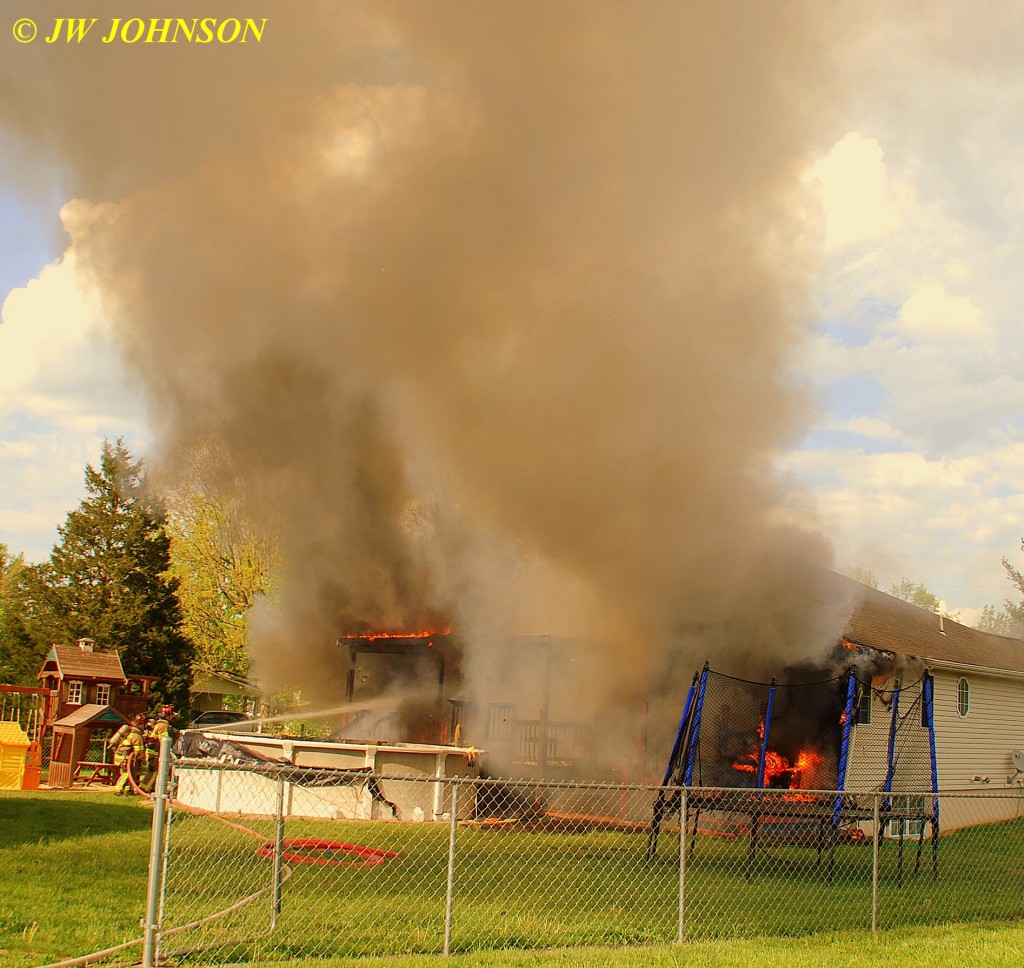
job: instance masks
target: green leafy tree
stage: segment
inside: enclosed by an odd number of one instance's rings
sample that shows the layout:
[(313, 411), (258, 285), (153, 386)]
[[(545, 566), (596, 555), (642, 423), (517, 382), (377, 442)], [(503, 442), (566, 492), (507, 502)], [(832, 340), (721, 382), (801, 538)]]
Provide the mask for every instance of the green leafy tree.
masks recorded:
[(224, 456), (207, 441), (193, 454), (191, 467), (178, 486), (169, 504), (168, 529), (173, 539), (171, 550), (172, 573), (178, 580), (184, 630), (196, 646), (195, 671), (230, 673), (244, 677), (248, 670), (247, 633), (248, 612), (258, 599), (268, 594), (275, 553), (272, 545), (256, 532), (244, 505), (224, 478)]
[(874, 589), (878, 589), (878, 579), (872, 570), (859, 566), (855, 566), (849, 574), (849, 577), (858, 582)]
[(18, 685), (38, 685), (37, 676), (43, 662), (43, 650), (33, 639), (27, 628), (24, 595), (24, 586), (27, 570), (23, 555), (12, 556), (6, 545), (0, 542), (0, 682)]
[(904, 577), (900, 582), (891, 584), (888, 594), (919, 607), (955, 620), (957, 619), (959, 612), (950, 612), (944, 609), (942, 599), (930, 592), (925, 585), (913, 583)]
[(182, 619), (177, 593), (179, 581), (170, 574), (170, 538), (166, 531), (164, 506), (148, 492), (141, 462), (133, 459), (121, 440), (104, 443), (99, 468), (88, 466), (85, 473), (86, 498), (58, 530), (60, 539), (47, 562), (29, 569), (26, 584), (29, 631), (37, 643), (72, 642), (84, 636), (94, 639), (100, 647), (118, 648), (126, 673), (160, 677), (153, 691), (158, 702), (171, 702), (179, 709), (187, 709), (193, 648), (182, 629)]
[[(1024, 637), (1024, 600), (1016, 602), (1006, 599), (1001, 610), (997, 611), (994, 606), (988, 605), (984, 607), (982, 616), (977, 627), (983, 630), (1020, 638)], [(1024, 574), (1012, 565), (1005, 556), (1001, 561), (1011, 583), (1020, 593), (1024, 594)], [(1020, 547), (1024, 552), (1024, 539)]]

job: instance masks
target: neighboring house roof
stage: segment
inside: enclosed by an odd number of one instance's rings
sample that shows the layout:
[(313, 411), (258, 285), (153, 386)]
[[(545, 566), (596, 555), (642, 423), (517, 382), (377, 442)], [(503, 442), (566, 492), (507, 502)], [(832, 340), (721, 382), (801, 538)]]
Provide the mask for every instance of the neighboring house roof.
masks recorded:
[(56, 673), (60, 679), (83, 678), (125, 682), (126, 678), (118, 653), (113, 650), (99, 650), (88, 652), (76, 646), (52, 645), (38, 678)]
[(109, 705), (91, 704), (86, 704), (54, 723), (54, 727), (75, 727), (98, 724), (121, 724), (128, 721)]
[(841, 579), (854, 585), (858, 597), (843, 626), (841, 634), (852, 643), (876, 649), (914, 657), (927, 661), (1024, 674), (1024, 641), (971, 628), (939, 615), (848, 579)]
[(224, 672), (199, 672), (194, 677), (190, 692), (194, 695), (200, 694), (221, 695), (258, 695), (258, 690), (242, 677)]

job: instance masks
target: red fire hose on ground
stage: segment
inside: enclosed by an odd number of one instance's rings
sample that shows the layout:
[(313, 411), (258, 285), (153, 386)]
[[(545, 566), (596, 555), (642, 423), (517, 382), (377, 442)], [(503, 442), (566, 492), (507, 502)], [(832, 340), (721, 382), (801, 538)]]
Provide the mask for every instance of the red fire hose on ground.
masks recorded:
[[(282, 852), (282, 858), (297, 863), (309, 863), (328, 866), (378, 866), (402, 855), (397, 852), (340, 842), (312, 839), (283, 840), (282, 847), (293, 849)], [(111, 948), (44, 966), (44, 968), (73, 968), (105, 960), (113, 954), (143, 943), (140, 937)], [(164, 938), (195, 928), (241, 909), (266, 892), (265, 887), (237, 902), (228, 908), (187, 924), (181, 925), (164, 932)], [(230, 827), (258, 837), (260, 833), (241, 824), (232, 822), (214, 812), (185, 805), (171, 799), (175, 807), (197, 815), (210, 817)], [(152, 801), (153, 794), (140, 788), (131, 772), (131, 755), (124, 764), (131, 787), (140, 797)], [(350, 854), (354, 859), (349, 860), (295, 852), (304, 850)], [(274, 858), (275, 844), (271, 842), (262, 844), (257, 850), (257, 856)], [(291, 869), (284, 867), (284, 881), (291, 876)], [(189, 954), (203, 949), (189, 949)]]
[[(291, 839), (283, 841), (282, 859), (298, 863), (307, 863), (326, 866), (378, 866), (386, 863), (391, 859), (401, 855), (397, 852), (347, 843), (316, 839)], [(269, 841), (257, 849), (257, 855), (263, 857), (273, 857), (275, 853), (275, 844)], [(349, 856), (342, 858), (331, 855), (344, 854)], [(313, 851), (318, 853), (305, 853), (301, 851)]]
[[(325, 866), (380, 866), (401, 855), (397, 852), (348, 843), (318, 839), (291, 839), (282, 841), (282, 860)], [(257, 832), (240, 824), (229, 821), (215, 813), (172, 801), (176, 807), (198, 815), (210, 816), (226, 825), (259, 837)], [(125, 763), (130, 785), (138, 795), (148, 800), (152, 800), (152, 793), (141, 788), (137, 783), (131, 771), (132, 761), (131, 755)], [(272, 858), (275, 854), (275, 844), (267, 841), (256, 850), (257, 856)], [(345, 858), (328, 855), (347, 854)], [(319, 853), (304, 853), (310, 851)]]

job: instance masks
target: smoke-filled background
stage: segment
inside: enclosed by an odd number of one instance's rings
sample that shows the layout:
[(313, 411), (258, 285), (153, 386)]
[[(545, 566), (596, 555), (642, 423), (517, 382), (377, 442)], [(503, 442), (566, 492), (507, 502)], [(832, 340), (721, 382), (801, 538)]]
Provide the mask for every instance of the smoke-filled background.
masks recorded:
[[(842, 613), (822, 612), (812, 573), (793, 562), (831, 563), (828, 542), (774, 463), (813, 420), (813, 403), (787, 365), (814, 322), (807, 291), (822, 230), (801, 181), (811, 157), (839, 137), (830, 43), (850, 26), (818, 4), (544, 3), (195, 4), (181, 0), (170, 10), (33, 4), (33, 16), (216, 16), (269, 17), (262, 43), (237, 46), (9, 45), (3, 66), (2, 113), (27, 168), (46, 157), (66, 174), (65, 224), (79, 266), (95, 284), (158, 427), (163, 467), (171, 475), (198, 438), (217, 435), (257, 520), (280, 542), (287, 567), (273, 608), (254, 616), (252, 650), (258, 676), (315, 690), (339, 632), (455, 626), (470, 645), (500, 631), (576, 635), (597, 642), (578, 691), (598, 700), (647, 694), (675, 662), (688, 672), (706, 657), (728, 672), (821, 653)], [(485, 655), (468, 660), (471, 682), (485, 675)]]

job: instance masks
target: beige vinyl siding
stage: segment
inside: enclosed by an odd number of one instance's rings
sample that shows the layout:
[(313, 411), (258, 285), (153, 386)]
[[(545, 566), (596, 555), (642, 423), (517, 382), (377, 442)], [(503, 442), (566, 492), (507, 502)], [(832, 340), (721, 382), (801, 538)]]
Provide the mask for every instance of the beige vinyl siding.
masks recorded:
[(873, 703), (871, 724), (857, 724), (852, 728), (845, 788), (852, 792), (874, 791), (882, 789), (886, 778), (888, 754), (888, 738), (890, 726), (890, 713), (877, 699)]
[[(1024, 748), (1024, 679), (1000, 677), (967, 671), (939, 670), (935, 672), (935, 726), (940, 790), (975, 790), (987, 788), (1004, 788), (1014, 772), (1011, 761), (1012, 750)], [(970, 689), (970, 703), (968, 715), (962, 718), (957, 713), (957, 686), (961, 677), (966, 678)], [(973, 780), (974, 776), (989, 777), (989, 784)]]
[[(988, 675), (969, 671), (939, 670), (935, 672), (935, 728), (940, 791), (966, 790), (976, 792), (1006, 790), (1015, 773), (1010, 759), (1013, 749), (1024, 749), (1024, 679)], [(1011, 798), (986, 801), (944, 800), (940, 828), (946, 832), (968, 825), (1010, 819), (1020, 815), (1024, 803)], [(957, 710), (957, 689), (960, 678), (966, 678), (971, 689), (968, 716), (960, 717)], [(989, 782), (974, 780), (975, 776), (989, 778)], [(1024, 796), (1024, 786), (1013, 786)]]
[[(888, 771), (889, 737), (892, 721), (892, 683), (876, 681), (872, 695), (871, 724), (856, 723), (851, 732), (851, 746), (848, 759), (846, 789), (853, 792), (882, 790)], [(931, 771), (927, 729), (921, 725), (920, 707), (921, 686), (919, 682), (904, 685), (898, 709), (900, 721), (896, 750), (897, 761), (891, 788), (894, 792), (927, 790), (931, 785)], [(882, 695), (890, 696), (890, 704), (883, 701)]]

